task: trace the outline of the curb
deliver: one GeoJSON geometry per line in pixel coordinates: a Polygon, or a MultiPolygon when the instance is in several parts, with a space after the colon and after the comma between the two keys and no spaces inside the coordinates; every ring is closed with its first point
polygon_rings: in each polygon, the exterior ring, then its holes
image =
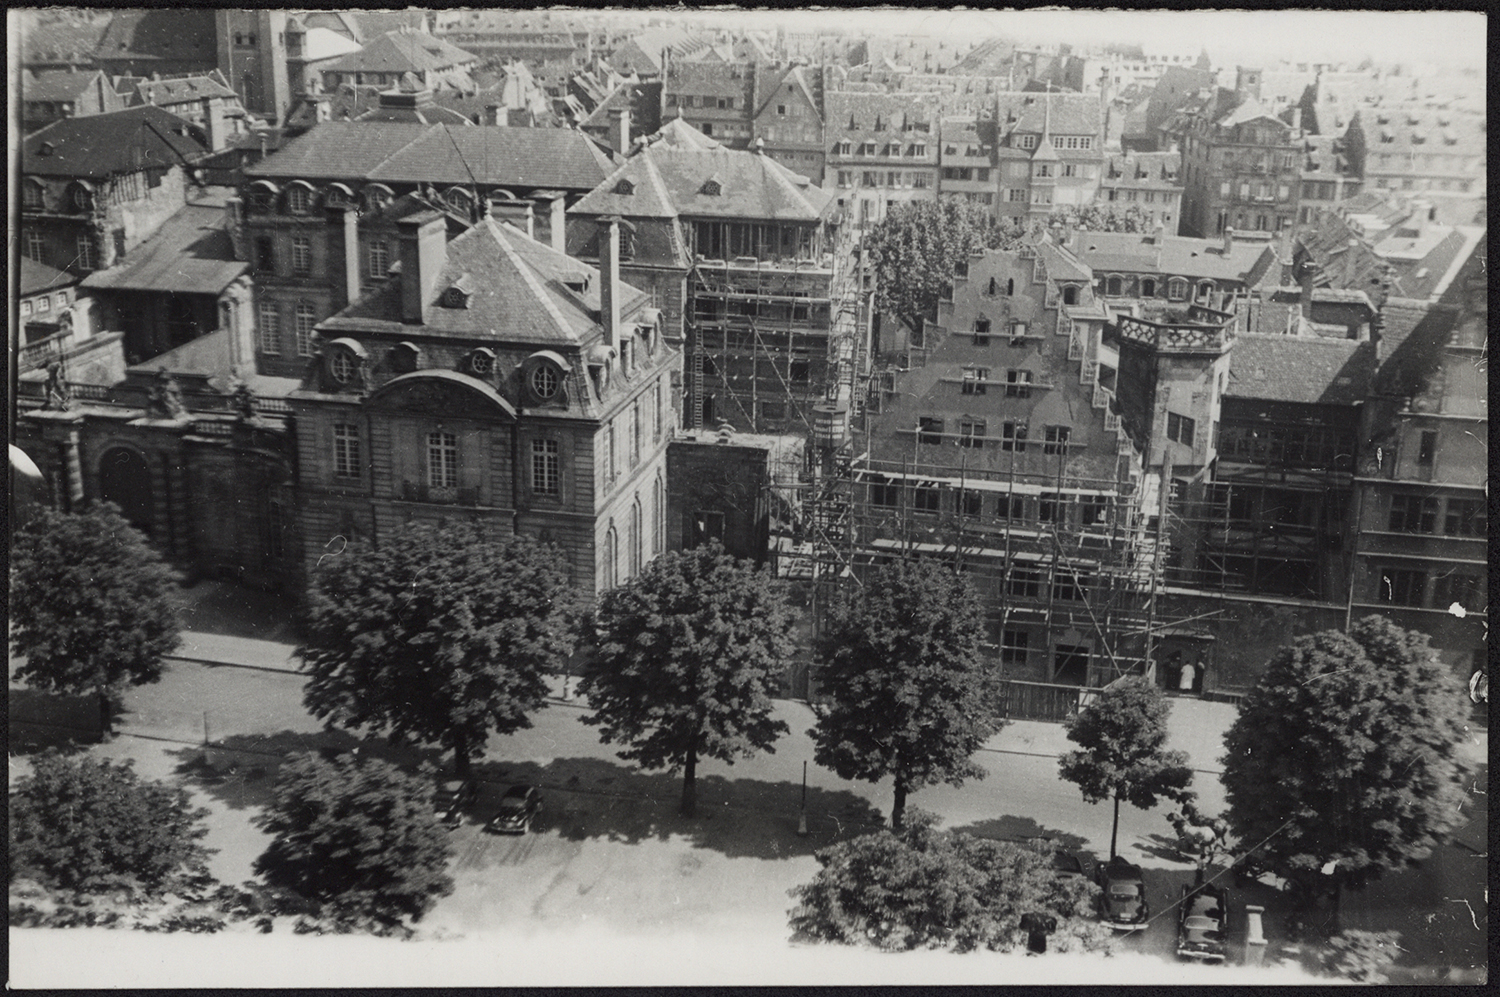
{"type": "Polygon", "coordinates": [[[235,662],[229,662],[174,655],[163,656],[164,661],[196,665],[212,668],[227,667],[297,675],[302,673],[296,668],[291,666],[282,667],[235,662]]]}

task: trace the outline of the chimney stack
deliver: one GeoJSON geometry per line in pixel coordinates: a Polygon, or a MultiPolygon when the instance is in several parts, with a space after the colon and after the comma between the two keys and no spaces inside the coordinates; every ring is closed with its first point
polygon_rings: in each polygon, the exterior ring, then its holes
{"type": "Polygon", "coordinates": [[[437,211],[425,210],[397,221],[399,234],[401,267],[400,280],[401,316],[403,322],[417,324],[423,323],[426,308],[434,296],[438,277],[447,260],[446,218],[437,211]]]}
{"type": "Polygon", "coordinates": [[[525,232],[528,238],[535,240],[535,221],[533,207],[530,201],[510,201],[496,197],[490,201],[490,214],[498,222],[508,224],[525,232]]]}
{"type": "Polygon", "coordinates": [[[500,126],[506,124],[500,120],[501,106],[494,104],[490,104],[485,107],[484,123],[489,126],[500,126]]]}
{"type": "Polygon", "coordinates": [[[203,118],[207,144],[211,152],[221,152],[227,145],[227,133],[222,98],[216,97],[207,97],[203,102],[204,113],[203,118]]]}
{"type": "Polygon", "coordinates": [[[1292,132],[1297,133],[1301,132],[1301,122],[1302,110],[1300,106],[1293,106],[1291,114],[1291,121],[1290,125],[1292,132]]]}
{"type": "Polygon", "coordinates": [[[560,253],[566,253],[565,206],[566,208],[565,196],[559,191],[551,197],[549,216],[549,235],[551,248],[560,253]]]}
{"type": "Polygon", "coordinates": [[[609,109],[610,125],[610,139],[612,147],[622,156],[627,155],[630,150],[630,141],[631,121],[629,107],[622,108],[618,107],[609,109]]]}
{"type": "Polygon", "coordinates": [[[1316,267],[1310,258],[1305,260],[1298,271],[1300,290],[1299,298],[1300,312],[1302,319],[1308,322],[1312,322],[1312,298],[1316,267]]]}
{"type": "Polygon", "coordinates": [[[1234,231],[1233,227],[1226,227],[1223,234],[1223,255],[1228,256],[1232,251],[1234,243],[1234,231]]]}
{"type": "Polygon", "coordinates": [[[616,349],[620,326],[619,275],[619,229],[620,219],[616,216],[607,216],[600,219],[600,249],[599,253],[600,289],[600,320],[604,330],[604,346],[616,349]]]}
{"type": "Polygon", "coordinates": [[[342,232],[342,248],[344,259],[344,287],[345,295],[343,307],[358,300],[362,293],[362,261],[358,230],[358,211],[353,205],[340,209],[338,222],[342,232]]]}

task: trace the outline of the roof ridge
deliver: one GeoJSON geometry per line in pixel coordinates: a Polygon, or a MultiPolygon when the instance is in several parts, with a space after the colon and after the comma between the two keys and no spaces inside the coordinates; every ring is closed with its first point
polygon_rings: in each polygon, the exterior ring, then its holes
{"type": "Polygon", "coordinates": [[[528,265],[510,243],[507,235],[502,231],[498,222],[491,215],[486,215],[484,220],[487,228],[509,261],[542,304],[543,308],[552,319],[565,338],[571,336],[571,330],[552,297],[542,285],[528,265]]]}

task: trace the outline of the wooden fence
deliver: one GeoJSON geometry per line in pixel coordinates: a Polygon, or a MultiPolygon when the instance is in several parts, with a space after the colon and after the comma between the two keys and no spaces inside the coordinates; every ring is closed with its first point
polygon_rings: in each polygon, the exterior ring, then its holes
{"type": "Polygon", "coordinates": [[[1087,694],[1097,695],[1098,690],[1076,686],[1013,680],[1003,680],[1006,714],[1008,719],[1040,720],[1058,722],[1077,712],[1087,694]]]}

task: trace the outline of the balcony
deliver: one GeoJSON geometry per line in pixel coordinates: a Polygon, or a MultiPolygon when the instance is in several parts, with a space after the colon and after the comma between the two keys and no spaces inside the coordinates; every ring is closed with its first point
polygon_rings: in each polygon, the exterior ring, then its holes
{"type": "Polygon", "coordinates": [[[407,480],[402,482],[401,497],[404,501],[467,506],[478,506],[480,502],[480,490],[476,487],[453,487],[449,488],[433,486],[426,483],[407,480]]]}
{"type": "Polygon", "coordinates": [[[1126,315],[1119,316],[1114,324],[1106,327],[1106,333],[1122,342],[1135,343],[1163,353],[1196,354],[1217,354],[1225,352],[1233,345],[1232,315],[1192,304],[1185,313],[1175,309],[1168,311],[1160,322],[1126,315]]]}

